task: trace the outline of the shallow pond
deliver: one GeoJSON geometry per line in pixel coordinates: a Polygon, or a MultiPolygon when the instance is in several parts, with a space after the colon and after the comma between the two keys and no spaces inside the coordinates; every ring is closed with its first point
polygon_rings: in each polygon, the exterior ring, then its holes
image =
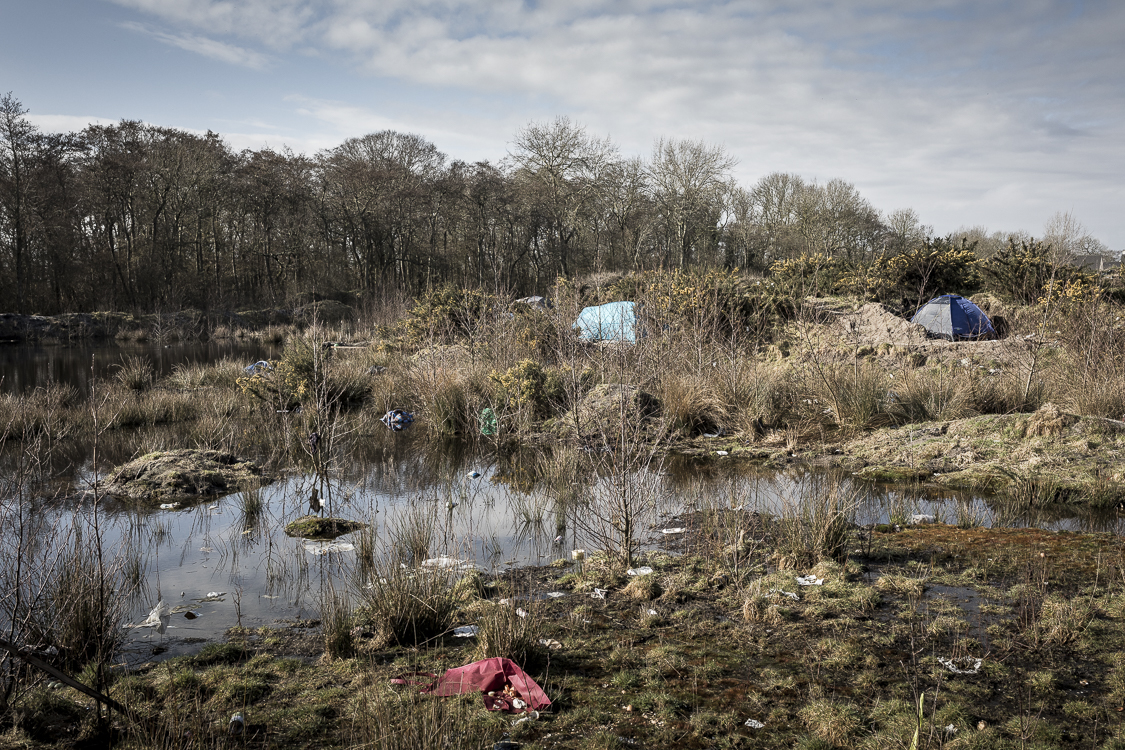
{"type": "MultiPolygon", "coordinates": [[[[371,579],[357,562],[366,550],[375,559],[405,559],[396,546],[409,529],[424,535],[425,556],[453,560],[500,576],[514,566],[546,564],[570,556],[573,549],[600,549],[609,537],[604,517],[613,511],[605,505],[625,480],[645,501],[637,536],[643,547],[653,548],[694,531],[664,535],[693,510],[737,508],[799,518],[808,499],[836,492],[854,521],[864,526],[923,513],[951,523],[970,518],[977,525],[1026,525],[1027,519],[1002,517],[980,497],[933,496],[921,491],[853,483],[850,477],[803,469],[765,472],[725,463],[679,461],[641,471],[590,476],[582,509],[557,511],[557,492],[542,486],[513,483],[513,466],[484,454],[453,451],[437,456],[425,452],[426,443],[390,435],[378,439],[385,451],[358,472],[353,465],[347,479],[294,475],[247,494],[237,493],[188,508],[138,512],[106,504],[103,517],[106,538],[113,550],[128,547],[139,554],[145,584],[130,621],[139,623],[161,597],[176,609],[164,636],[149,630],[131,630],[127,661],[194,651],[200,639],[215,638],[234,625],[256,628],[319,618],[321,596],[327,591],[350,591],[356,602],[371,579]],[[365,522],[370,529],[340,537],[346,548],[332,551],[284,534],[285,524],[308,513],[308,497],[315,486],[327,500],[324,514],[365,522]]],[[[1030,520],[1046,528],[1121,531],[1117,517],[1077,518],[1056,514],[1030,520]]],[[[58,508],[58,528],[67,528],[69,512],[58,508]]]]}
{"type": "Polygon", "coordinates": [[[214,363],[225,358],[231,358],[247,364],[277,356],[278,347],[272,344],[225,340],[202,343],[198,342],[106,344],[81,344],[62,346],[0,345],[0,392],[20,393],[55,382],[71,386],[81,392],[88,392],[92,377],[103,379],[112,377],[122,363],[130,357],[144,357],[151,361],[157,378],[168,376],[176,365],[198,364],[203,365],[214,363]]]}

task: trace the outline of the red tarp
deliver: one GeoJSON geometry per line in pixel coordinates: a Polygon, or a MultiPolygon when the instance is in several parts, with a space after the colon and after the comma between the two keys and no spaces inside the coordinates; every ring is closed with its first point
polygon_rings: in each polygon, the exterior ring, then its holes
{"type": "MultiPolygon", "coordinates": [[[[448,670],[438,681],[422,688],[422,692],[440,696],[448,696],[480,691],[487,709],[514,712],[525,710],[513,705],[513,698],[518,698],[526,704],[526,710],[539,710],[550,706],[550,702],[543,690],[519,667],[509,659],[495,657],[448,670]],[[496,693],[489,697],[488,692],[496,693]]],[[[408,677],[401,677],[391,682],[403,685],[418,683],[408,677]]]]}

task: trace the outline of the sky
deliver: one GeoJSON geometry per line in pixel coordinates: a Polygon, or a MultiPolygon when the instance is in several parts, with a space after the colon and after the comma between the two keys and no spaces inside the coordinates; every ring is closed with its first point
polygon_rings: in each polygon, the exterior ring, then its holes
{"type": "Polygon", "coordinates": [[[216,131],[235,149],[287,148],[310,155],[367,133],[388,129],[423,135],[452,159],[501,161],[521,127],[565,115],[597,138],[610,137],[624,155],[648,157],[658,137],[698,140],[722,146],[739,161],[733,173],[745,188],[771,172],[789,172],[817,182],[845,179],[883,213],[910,207],[940,235],[969,226],[1039,235],[1056,212],[1068,212],[1113,251],[1125,247],[1125,3],[1036,0],[767,0],[732,2],[635,0],[91,0],[0,0],[0,94],[11,91],[43,130],[66,131],[127,119],[199,132],[216,131]]]}

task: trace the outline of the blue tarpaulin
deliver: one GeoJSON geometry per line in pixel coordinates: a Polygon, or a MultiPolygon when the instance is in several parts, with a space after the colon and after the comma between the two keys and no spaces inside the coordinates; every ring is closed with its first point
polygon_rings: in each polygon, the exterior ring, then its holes
{"type": "Polygon", "coordinates": [[[930,336],[954,340],[970,340],[993,337],[997,334],[987,315],[970,300],[956,295],[943,295],[930,301],[915,314],[911,322],[922,325],[930,336]]]}
{"type": "Polygon", "coordinates": [[[579,329],[579,338],[588,341],[607,341],[636,343],[636,320],[633,302],[613,302],[602,305],[584,308],[575,323],[575,327],[579,329]]]}

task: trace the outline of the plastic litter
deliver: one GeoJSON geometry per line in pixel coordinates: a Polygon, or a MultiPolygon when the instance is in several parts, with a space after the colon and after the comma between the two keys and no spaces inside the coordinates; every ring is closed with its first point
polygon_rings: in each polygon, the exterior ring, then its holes
{"type": "Polygon", "coordinates": [[[168,626],[170,619],[170,609],[167,603],[161,598],[157,604],[151,611],[146,619],[134,627],[141,628],[146,628],[151,627],[155,628],[159,634],[164,634],[168,626]]]}
{"type": "Polygon", "coordinates": [[[930,514],[913,514],[910,519],[909,524],[911,525],[935,523],[935,516],[930,514]]]}
{"type": "Polygon", "coordinates": [[[799,600],[799,597],[797,593],[782,591],[784,590],[771,589],[769,593],[772,594],[776,593],[785,596],[794,600],[799,600]]]}
{"type": "Polygon", "coordinates": [[[354,551],[355,547],[353,543],[345,542],[308,540],[303,545],[305,550],[314,555],[321,556],[326,555],[332,552],[339,552],[354,551]]]}
{"type": "Polygon", "coordinates": [[[572,559],[580,562],[584,560],[586,554],[584,549],[576,549],[572,551],[572,559]]]}
{"type": "Polygon", "coordinates": [[[658,616],[658,612],[656,610],[652,609],[648,609],[646,613],[647,615],[652,616],[658,616]]]}
{"type": "Polygon", "coordinates": [[[568,595],[564,592],[549,592],[544,595],[548,598],[562,598],[568,595]]]}
{"type": "Polygon", "coordinates": [[[551,650],[557,650],[563,648],[562,644],[558,641],[553,639],[539,639],[538,642],[539,644],[544,646],[551,650]]]}
{"type": "Polygon", "coordinates": [[[467,474],[468,478],[472,479],[476,479],[482,476],[480,472],[476,471],[472,471],[467,474]]]}
{"type": "Polygon", "coordinates": [[[729,451],[720,450],[719,451],[715,451],[715,455],[720,456],[725,456],[729,455],[729,451]]]}
{"type": "Polygon", "coordinates": [[[464,571],[473,570],[479,568],[475,564],[471,562],[444,556],[426,559],[420,565],[424,568],[453,571],[464,571]]]}
{"type": "Polygon", "coordinates": [[[681,527],[675,527],[673,528],[666,528],[662,530],[662,533],[666,535],[670,535],[686,533],[688,529],[681,527]]]}
{"type": "Polygon", "coordinates": [[[800,585],[805,586],[819,586],[824,584],[824,578],[817,578],[813,573],[805,576],[796,578],[796,582],[800,585]]]}
{"type": "Polygon", "coordinates": [[[206,553],[210,553],[213,552],[213,548],[204,546],[205,547],[201,547],[199,551],[206,553]]]}
{"type": "Polygon", "coordinates": [[[529,613],[525,610],[521,608],[517,608],[516,613],[520,618],[524,618],[528,617],[529,613]]]}
{"type": "Polygon", "coordinates": [[[244,372],[252,375],[272,371],[273,367],[271,363],[263,359],[244,368],[244,372]]]}
{"type": "Polygon", "coordinates": [[[229,726],[229,734],[232,736],[240,736],[245,730],[245,719],[241,713],[235,713],[231,718],[229,726]]]}
{"type": "Polygon", "coordinates": [[[632,576],[640,576],[649,575],[654,572],[653,568],[647,566],[643,566],[638,568],[632,568],[627,570],[627,575],[632,576]]]}
{"type": "Polygon", "coordinates": [[[605,599],[608,592],[608,590],[604,589],[595,588],[591,594],[591,597],[597,599],[605,599]]]}
{"type": "Polygon", "coordinates": [[[951,724],[944,727],[944,731],[948,734],[955,734],[958,730],[957,726],[951,724]]]}
{"type": "Polygon", "coordinates": [[[455,627],[453,633],[453,637],[463,638],[472,637],[477,635],[479,628],[475,625],[463,626],[455,627]]]}
{"type": "Polygon", "coordinates": [[[205,597],[198,601],[204,602],[215,601],[222,601],[222,597],[226,596],[228,592],[208,592],[205,597]]]}
{"type": "Polygon", "coordinates": [[[159,505],[159,508],[165,510],[175,509],[179,507],[180,503],[165,503],[159,505]]]}
{"type": "Polygon", "coordinates": [[[479,415],[479,426],[481,434],[487,436],[493,436],[497,434],[498,428],[498,420],[494,411],[490,408],[484,408],[479,415]]]}
{"type": "Polygon", "coordinates": [[[952,672],[956,674],[977,674],[981,668],[982,662],[982,658],[966,657],[960,657],[949,659],[942,657],[938,657],[938,661],[944,666],[952,672]]]}
{"type": "Polygon", "coordinates": [[[746,726],[752,729],[759,729],[764,728],[765,725],[761,722],[752,718],[745,721],[745,726],[746,726]]]}
{"type": "Polygon", "coordinates": [[[404,430],[412,424],[414,420],[413,414],[401,409],[392,409],[385,414],[381,421],[389,428],[393,431],[400,431],[404,430]]]}

